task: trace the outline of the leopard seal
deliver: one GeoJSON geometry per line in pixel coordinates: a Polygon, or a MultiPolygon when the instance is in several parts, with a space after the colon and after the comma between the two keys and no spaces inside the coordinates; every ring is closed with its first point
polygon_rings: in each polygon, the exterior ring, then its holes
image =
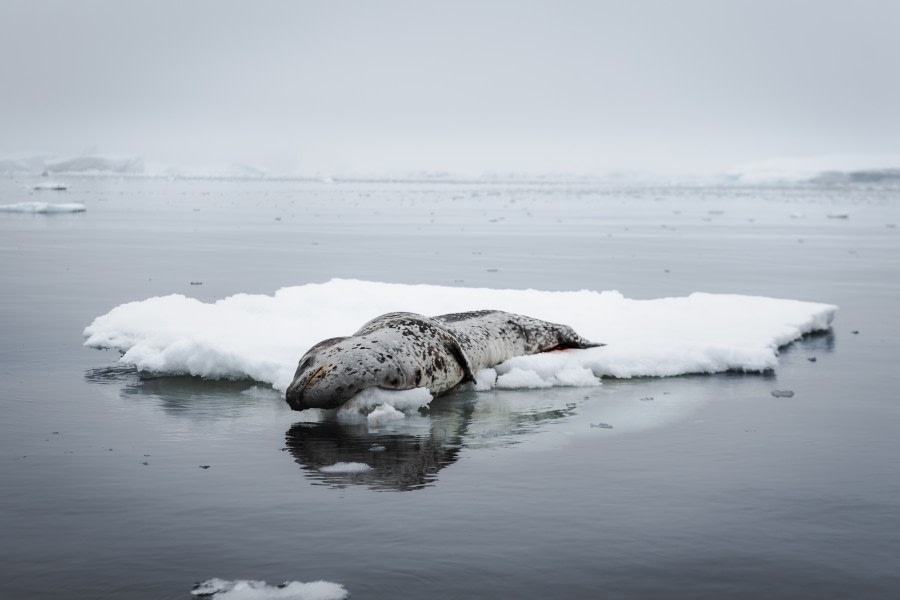
{"type": "Polygon", "coordinates": [[[364,389],[372,387],[391,390],[406,390],[425,386],[433,396],[450,393],[465,382],[474,382],[474,374],[483,369],[494,366],[510,358],[565,348],[590,348],[604,345],[591,342],[577,334],[571,327],[498,310],[482,310],[429,317],[409,312],[386,313],[369,321],[351,336],[326,339],[310,348],[301,358],[293,380],[286,390],[286,401],[293,410],[337,408],[364,389]]]}

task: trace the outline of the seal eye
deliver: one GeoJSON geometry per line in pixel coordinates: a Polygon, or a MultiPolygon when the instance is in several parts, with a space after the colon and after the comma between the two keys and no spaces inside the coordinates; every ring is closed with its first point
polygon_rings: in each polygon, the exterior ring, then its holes
{"type": "Polygon", "coordinates": [[[300,362],[298,366],[297,373],[298,374],[306,370],[311,366],[314,359],[312,356],[310,356],[300,362]]]}

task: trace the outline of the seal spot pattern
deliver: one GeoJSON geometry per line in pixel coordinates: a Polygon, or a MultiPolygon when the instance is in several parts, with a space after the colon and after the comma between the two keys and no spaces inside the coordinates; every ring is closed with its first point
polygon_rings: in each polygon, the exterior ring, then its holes
{"type": "Polygon", "coordinates": [[[312,408],[336,408],[364,389],[372,387],[401,390],[425,387],[435,396],[451,392],[463,383],[474,382],[474,372],[494,366],[515,356],[534,354],[560,348],[588,348],[604,345],[591,342],[580,336],[570,327],[516,314],[493,310],[481,310],[429,317],[413,313],[398,312],[381,315],[363,325],[353,336],[330,338],[315,345],[301,357],[293,380],[286,392],[286,400],[293,410],[312,408]]]}

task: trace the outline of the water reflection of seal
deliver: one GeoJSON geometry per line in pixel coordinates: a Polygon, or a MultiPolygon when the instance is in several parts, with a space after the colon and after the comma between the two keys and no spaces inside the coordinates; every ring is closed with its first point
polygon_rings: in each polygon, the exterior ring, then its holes
{"type": "Polygon", "coordinates": [[[585,394],[582,390],[568,389],[554,395],[554,401],[527,402],[535,397],[517,389],[495,392],[477,400],[474,392],[462,392],[459,399],[439,399],[431,403],[427,416],[403,419],[396,427],[372,429],[365,419],[347,419],[333,414],[320,422],[297,422],[285,433],[285,449],[313,483],[334,487],[362,486],[379,491],[408,491],[421,489],[437,483],[440,471],[456,462],[463,451],[512,446],[522,442],[523,437],[541,432],[549,425],[566,421],[576,414],[577,401],[585,394]],[[342,464],[366,467],[359,470],[332,469],[342,464]]]}
{"type": "Polygon", "coordinates": [[[346,423],[332,421],[319,423],[295,423],[286,434],[286,448],[294,457],[297,463],[314,478],[326,484],[342,487],[349,484],[364,485],[372,489],[406,491],[423,488],[434,482],[440,470],[456,461],[460,450],[460,433],[451,430],[447,436],[434,431],[424,436],[399,433],[372,434],[365,423],[346,423]],[[368,469],[357,474],[329,473],[321,469],[338,463],[355,463],[368,465],[368,469]]]}
{"type": "Polygon", "coordinates": [[[371,320],[352,336],[327,339],[313,346],[301,359],[293,380],[286,392],[286,401],[295,410],[314,408],[336,408],[364,389],[372,387],[397,390],[425,387],[435,396],[450,392],[463,383],[474,380],[474,375],[478,370],[494,366],[512,357],[533,354],[561,348],[586,348],[600,346],[581,337],[571,327],[500,311],[486,310],[429,317],[411,313],[389,313],[371,320]]]}

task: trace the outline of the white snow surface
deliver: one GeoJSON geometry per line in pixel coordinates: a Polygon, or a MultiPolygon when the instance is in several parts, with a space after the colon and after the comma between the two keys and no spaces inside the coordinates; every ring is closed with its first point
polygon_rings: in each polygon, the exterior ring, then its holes
{"type": "Polygon", "coordinates": [[[339,584],[325,581],[317,581],[306,583],[294,581],[286,582],[278,586],[268,585],[265,581],[247,580],[235,580],[231,581],[215,578],[197,584],[192,591],[192,595],[215,600],[343,600],[350,595],[343,586],[339,584]]]}
{"type": "Polygon", "coordinates": [[[37,213],[45,214],[50,213],[61,213],[82,212],[86,211],[86,205],[79,203],[54,203],[31,201],[33,202],[25,202],[10,204],[4,204],[0,205],[0,212],[37,213]]]}
{"type": "MultiPolygon", "coordinates": [[[[370,318],[392,311],[409,311],[432,316],[481,309],[499,309],[572,326],[582,336],[607,346],[518,357],[476,374],[475,389],[599,385],[601,377],[671,376],[690,373],[712,373],[730,370],[761,371],[777,367],[778,348],[810,332],[827,329],[838,308],[829,304],[743,295],[695,293],[688,296],[643,300],[627,299],[617,291],[545,291],[413,285],[334,279],[325,283],[282,288],[273,295],[237,294],[209,304],[177,294],[123,304],[96,318],[84,331],[87,347],[117,349],[125,353],[119,360],[140,370],[163,374],[187,374],[209,378],[251,378],[283,391],[290,383],[300,356],[315,343],[330,337],[351,335],[370,318]]],[[[370,390],[350,401],[363,413],[386,403],[402,410],[412,410],[431,401],[426,389],[397,392],[370,390]]],[[[393,414],[383,408],[377,419],[392,418],[393,414]]]]}

